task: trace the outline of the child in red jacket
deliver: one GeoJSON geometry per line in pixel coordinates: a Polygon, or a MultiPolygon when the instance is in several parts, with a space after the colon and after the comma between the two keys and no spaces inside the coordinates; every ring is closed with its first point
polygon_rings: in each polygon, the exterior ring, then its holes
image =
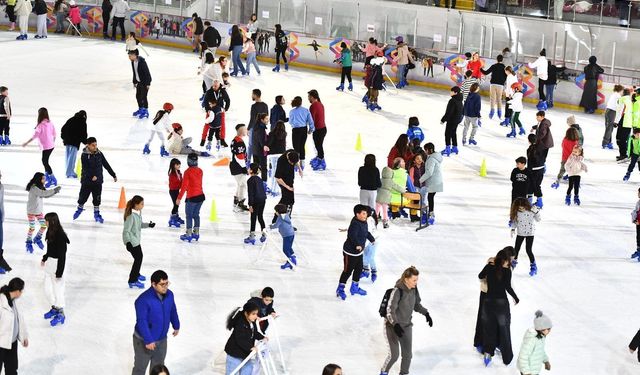
{"type": "Polygon", "coordinates": [[[182,182],[175,204],[179,206],[181,198],[186,194],[186,205],[185,209],[186,217],[186,234],[180,236],[181,240],[188,242],[199,240],[200,210],[205,198],[202,187],[203,172],[198,166],[198,154],[192,153],[188,155],[187,161],[188,167],[184,174],[182,182]]]}
{"type": "Polygon", "coordinates": [[[562,142],[562,152],[560,169],[555,182],[550,186],[555,189],[559,188],[560,179],[568,180],[568,176],[565,177],[565,164],[572,152],[574,147],[579,144],[579,134],[577,130],[573,127],[569,127],[566,132],[565,137],[562,142]]]}
{"type": "Polygon", "coordinates": [[[182,185],[182,181],[183,177],[180,170],[181,166],[180,160],[173,158],[170,163],[168,174],[169,178],[169,193],[172,201],[173,207],[171,212],[171,216],[169,222],[169,227],[174,227],[179,228],[181,224],[185,224],[184,220],[179,217],[178,210],[179,207],[176,203],[180,189],[182,185]]]}

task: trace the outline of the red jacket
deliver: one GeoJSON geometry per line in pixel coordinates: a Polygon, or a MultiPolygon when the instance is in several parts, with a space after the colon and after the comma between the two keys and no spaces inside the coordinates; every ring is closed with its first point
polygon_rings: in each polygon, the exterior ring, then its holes
{"type": "Polygon", "coordinates": [[[388,155],[388,166],[389,168],[393,168],[393,163],[395,158],[400,157],[401,157],[406,161],[404,162],[408,164],[411,159],[412,159],[413,155],[410,150],[407,149],[405,155],[399,155],[398,151],[394,145],[390,151],[388,155]]]}
{"type": "Polygon", "coordinates": [[[202,183],[203,175],[203,171],[198,167],[188,167],[184,173],[182,184],[180,190],[178,197],[178,200],[181,200],[186,191],[187,199],[204,195],[203,194],[202,183]]]}
{"type": "Polygon", "coordinates": [[[570,156],[575,145],[577,145],[579,141],[577,140],[573,141],[569,140],[565,137],[562,142],[562,156],[561,161],[566,162],[569,156],[570,156]]]}
{"type": "Polygon", "coordinates": [[[178,190],[181,188],[182,182],[183,176],[182,178],[182,174],[179,170],[175,172],[177,173],[170,173],[169,176],[169,189],[172,190],[178,190]]]}
{"type": "Polygon", "coordinates": [[[321,102],[317,101],[317,102],[312,103],[309,109],[316,129],[322,129],[326,127],[325,122],[325,118],[324,107],[321,102]]]}
{"type": "Polygon", "coordinates": [[[476,61],[470,60],[467,65],[467,69],[472,71],[472,77],[479,79],[483,76],[482,75],[481,69],[483,65],[482,61],[478,60],[476,61]]]}

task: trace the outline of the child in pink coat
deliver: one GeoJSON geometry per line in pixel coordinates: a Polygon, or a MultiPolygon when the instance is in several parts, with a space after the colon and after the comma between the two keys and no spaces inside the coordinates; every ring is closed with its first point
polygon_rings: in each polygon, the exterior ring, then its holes
{"type": "Polygon", "coordinates": [[[79,30],[80,30],[80,25],[82,21],[82,20],[79,7],[76,4],[74,0],[71,0],[70,3],[69,15],[69,19],[70,19],[72,24],[79,30]]]}
{"type": "Polygon", "coordinates": [[[42,153],[42,163],[45,169],[46,183],[44,187],[57,186],[57,181],[49,164],[49,158],[55,146],[56,133],[54,125],[50,122],[47,108],[40,108],[38,111],[38,123],[35,129],[33,136],[21,146],[25,147],[35,139],[38,139],[42,153]]]}
{"type": "Polygon", "coordinates": [[[571,198],[572,188],[575,189],[574,204],[579,206],[580,204],[579,192],[582,172],[587,172],[587,167],[584,162],[584,156],[582,146],[576,145],[572,148],[572,152],[566,161],[564,166],[569,177],[569,185],[565,201],[566,206],[571,204],[571,198]]]}

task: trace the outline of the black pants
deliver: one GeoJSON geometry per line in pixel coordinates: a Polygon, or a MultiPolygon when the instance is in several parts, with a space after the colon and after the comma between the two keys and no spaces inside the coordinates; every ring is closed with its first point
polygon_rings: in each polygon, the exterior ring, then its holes
{"type": "Polygon", "coordinates": [[[544,101],[546,101],[546,97],[544,91],[545,86],[546,84],[546,80],[543,80],[539,78],[538,83],[538,88],[539,100],[544,101]]]}
{"type": "Polygon", "coordinates": [[[450,146],[452,145],[457,147],[457,134],[456,134],[458,123],[454,123],[448,122],[446,123],[445,132],[445,142],[446,146],[450,146]]]}
{"type": "Polygon", "coordinates": [[[140,275],[140,271],[143,259],[143,255],[142,250],[140,245],[133,247],[129,246],[127,249],[131,254],[134,260],[130,273],[128,283],[133,283],[137,282],[140,275]]]}
{"type": "Polygon", "coordinates": [[[136,98],[138,105],[139,108],[144,108],[148,109],[148,103],[147,98],[148,90],[147,86],[144,85],[140,83],[139,82],[136,86],[136,98]]]}
{"type": "Polygon", "coordinates": [[[325,128],[317,129],[312,133],[312,135],[314,143],[317,153],[317,157],[320,159],[324,159],[324,150],[323,146],[324,138],[326,137],[327,131],[326,126],[325,128]]]}
{"type": "Polygon", "coordinates": [[[571,195],[572,189],[575,189],[575,197],[579,196],[579,192],[580,186],[581,176],[577,175],[579,176],[571,176],[569,177],[567,195],[571,195]]]}
{"type": "Polygon", "coordinates": [[[0,120],[0,135],[1,137],[4,133],[5,136],[9,136],[10,126],[10,120],[4,117],[1,117],[0,120]]]}
{"type": "Polygon", "coordinates": [[[0,372],[4,366],[4,375],[17,375],[18,363],[18,352],[17,354],[18,341],[17,340],[11,344],[11,349],[8,350],[0,347],[0,372]]]}
{"type": "Polygon", "coordinates": [[[341,85],[344,84],[345,79],[345,75],[349,83],[353,82],[352,81],[351,73],[352,69],[352,67],[342,67],[341,72],[341,85]]]}
{"type": "Polygon", "coordinates": [[[267,181],[267,157],[262,153],[258,154],[253,154],[253,162],[254,162],[260,166],[261,179],[265,182],[267,181]]]}
{"type": "Polygon", "coordinates": [[[115,17],[114,15],[112,23],[112,39],[115,39],[116,35],[116,29],[119,25],[120,28],[121,34],[121,39],[125,41],[125,31],[124,24],[125,18],[123,17],[115,17]]]}
{"type": "Polygon", "coordinates": [[[430,214],[434,212],[434,198],[436,193],[434,192],[427,194],[428,210],[428,211],[430,214]]]}
{"type": "Polygon", "coordinates": [[[532,251],[532,248],[534,240],[534,236],[518,236],[520,235],[516,236],[515,248],[515,252],[514,256],[517,260],[520,249],[524,240],[525,241],[526,239],[526,244],[525,246],[527,255],[528,255],[531,264],[535,262],[535,257],[532,251]]]}
{"type": "Polygon", "coordinates": [[[302,127],[298,128],[292,128],[292,143],[294,150],[300,155],[300,160],[305,161],[305,145],[307,138],[307,127],[302,127]]]}
{"type": "Polygon", "coordinates": [[[531,170],[529,190],[529,194],[538,197],[542,197],[541,185],[544,175],[544,168],[536,170],[531,170]]]}
{"type": "Polygon", "coordinates": [[[287,64],[286,53],[286,49],[283,51],[279,49],[276,49],[276,64],[279,65],[280,63],[280,57],[282,57],[283,63],[286,64],[287,64]]]}
{"type": "Polygon", "coordinates": [[[53,174],[52,169],[49,164],[49,159],[51,154],[54,149],[52,148],[53,149],[43,150],[42,152],[42,156],[41,160],[47,174],[53,174]]]}
{"type": "Polygon", "coordinates": [[[353,283],[358,283],[362,272],[363,266],[363,256],[355,256],[343,254],[343,271],[340,277],[339,281],[341,284],[345,284],[351,275],[353,283]]]}
{"type": "Polygon", "coordinates": [[[629,165],[627,169],[627,174],[631,174],[635,166],[638,165],[638,169],[640,170],[640,163],[638,163],[639,156],[632,153],[630,156],[631,159],[629,165]]]}
{"type": "Polygon", "coordinates": [[[483,345],[483,351],[493,356],[495,353],[495,348],[499,346],[502,356],[503,362],[506,366],[512,361],[513,357],[510,334],[510,309],[508,299],[492,299],[486,298],[482,307],[483,345]]]}
{"type": "Polygon", "coordinates": [[[110,17],[110,12],[104,12],[104,10],[102,14],[103,24],[103,36],[107,37],[108,35],[108,24],[110,17]]]}
{"type": "Polygon", "coordinates": [[[511,99],[509,98],[507,98],[505,102],[505,118],[511,118],[513,114],[513,109],[512,111],[510,103],[511,99]]]}
{"type": "Polygon", "coordinates": [[[78,201],[78,206],[82,207],[88,199],[90,194],[92,196],[92,201],[94,208],[100,207],[101,201],[102,183],[94,182],[90,182],[88,183],[82,183],[81,186],[78,201]]]}
{"type": "Polygon", "coordinates": [[[616,140],[619,150],[620,157],[627,157],[627,150],[628,140],[631,132],[631,128],[627,128],[622,126],[624,118],[624,115],[618,124],[616,135],[616,140]]]}
{"type": "Polygon", "coordinates": [[[475,348],[476,347],[483,346],[483,337],[482,332],[483,334],[482,317],[482,310],[483,304],[486,298],[486,293],[480,291],[479,304],[478,311],[473,344],[475,348]]]}
{"type": "Polygon", "coordinates": [[[256,220],[260,223],[261,230],[265,230],[265,223],[263,218],[263,214],[266,202],[254,202],[251,207],[253,212],[251,212],[250,221],[250,232],[255,232],[256,220]]]}
{"type": "Polygon", "coordinates": [[[636,225],[636,237],[637,249],[640,249],[640,225],[636,225]]]}
{"type": "Polygon", "coordinates": [[[177,215],[178,213],[179,206],[175,203],[179,194],[179,190],[169,190],[169,192],[171,199],[173,207],[171,213],[173,215],[177,215]]]}
{"type": "Polygon", "coordinates": [[[220,140],[220,133],[221,127],[214,128],[210,127],[209,130],[207,139],[210,143],[212,141],[214,136],[215,136],[216,140],[220,140]]]}
{"type": "MultiPolygon", "coordinates": [[[[295,200],[294,192],[289,190],[282,186],[280,186],[281,193],[281,197],[278,203],[279,204],[283,204],[287,206],[289,214],[292,215],[292,211],[295,200]]],[[[272,219],[272,223],[275,223],[277,219],[277,212],[272,219]]]]}
{"type": "Polygon", "coordinates": [[[6,12],[9,18],[10,22],[16,22],[15,7],[15,5],[7,5],[6,8],[6,12]]]}

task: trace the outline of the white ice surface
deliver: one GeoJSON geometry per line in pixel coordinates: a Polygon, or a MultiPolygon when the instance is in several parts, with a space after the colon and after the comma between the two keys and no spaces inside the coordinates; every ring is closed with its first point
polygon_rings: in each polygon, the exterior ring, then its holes
{"type": "MultiPolygon", "coordinates": [[[[477,276],[488,257],[512,242],[506,225],[511,185],[508,178],[517,156],[525,155],[526,139],[505,139],[506,129],[487,118],[488,102],[483,101],[484,125],[478,132],[478,147],[461,147],[459,156],[444,159],[445,192],[436,196],[437,225],[417,233],[403,220],[382,231],[377,259],[380,276],[376,284],[361,283],[370,295],[340,301],[333,297],[342,263],[341,252],[344,235],[337,230],[347,226],[358,198],[357,171],[365,155],[353,149],[359,132],[366,152],[376,154],[381,169],[398,134],[405,131],[408,116],[418,115],[428,138],[439,150],[443,145],[443,127],[438,123],[447,101],[446,93],[412,88],[393,95],[381,93],[382,112],[371,114],[359,102],[365,88],[357,77],[354,92],[336,93],[337,76],[297,69],[276,74],[262,62],[262,76],[233,79],[229,92],[233,101],[227,119],[227,141],[231,139],[235,123],[248,121],[251,89],[260,87],[269,106],[277,94],[304,97],[309,89],[318,89],[326,108],[328,131],[326,142],[327,172],[306,171],[303,179],[296,178],[296,202],[293,219],[298,231],[293,248],[308,255],[296,272],[280,271],[280,238],[275,232],[263,263],[254,264],[258,247],[243,247],[242,240],[248,233],[249,216],[231,212],[234,184],[227,167],[211,167],[212,159],[201,159],[207,199],[202,209],[202,238],[198,244],[184,244],[177,238],[182,231],[165,226],[171,209],[166,176],[169,158],[159,158],[157,139],[148,157],[141,154],[150,121],[136,121],[129,116],[135,108],[130,66],[123,44],[51,35],[48,40],[16,42],[14,33],[0,33],[2,63],[0,83],[9,87],[15,115],[11,122],[13,146],[0,148],[0,166],[6,191],[5,256],[15,270],[1,279],[6,283],[12,275],[25,278],[27,286],[21,301],[30,331],[30,348],[20,350],[20,374],[128,374],[133,364],[132,335],[135,319],[133,303],[140,291],[128,289],[126,282],[132,260],[121,241],[122,211],[117,209],[120,187],[125,187],[128,198],[137,193],[145,197],[144,219],[158,222],[157,228],[143,230],[144,276],[162,268],[169,274],[183,327],[176,338],[170,338],[166,362],[173,374],[215,374],[213,360],[223,361],[222,351],[228,336],[223,324],[228,311],[246,302],[250,292],[270,284],[275,290],[284,354],[292,374],[319,374],[325,363],[336,362],[350,375],[377,374],[387,352],[377,309],[384,290],[392,286],[404,268],[413,264],[421,270],[420,289],[424,304],[431,312],[435,327],[428,328],[422,316],[415,315],[412,374],[516,374],[515,361],[505,369],[498,356],[488,370],[472,347],[479,292],[477,276]],[[67,268],[67,323],[52,329],[41,315],[48,310],[39,263],[42,251],[24,252],[26,184],[35,171],[42,170],[38,146],[20,147],[31,135],[39,106],[46,106],[57,129],[80,108],[88,112],[89,134],[95,137],[119,178],[116,184],[105,174],[102,211],[106,223],[94,224],[90,209],[73,223],[72,219],[80,183],[64,178],[64,148],[60,139],[50,161],[63,191],[45,202],[45,212],[57,211],[70,238],[67,268]],[[219,224],[207,221],[212,198],[217,201],[219,224]],[[487,158],[488,178],[477,176],[482,158],[487,158]]],[[[530,279],[524,250],[512,283],[522,302],[512,308],[512,340],[516,359],[524,331],[531,325],[534,311],[541,308],[555,323],[547,345],[553,374],[637,374],[638,363],[625,347],[638,327],[640,265],[627,259],[634,248],[634,228],[628,216],[636,201],[637,173],[628,185],[621,182],[625,167],[612,161],[617,152],[599,149],[603,126],[602,116],[575,114],[585,133],[588,172],[583,178],[580,207],[563,205],[566,183],[557,192],[549,188],[558,167],[567,112],[557,109],[548,112],[556,145],[550,152],[543,187],[545,203],[534,246],[540,274],[530,279]]],[[[149,97],[153,114],[167,100],[176,106],[171,118],[183,124],[187,135],[199,138],[203,115],[196,100],[201,94],[195,54],[146,46],[153,82],[149,97]]],[[[535,109],[528,104],[521,118],[527,127],[533,126],[535,109]]],[[[265,215],[269,219],[276,200],[269,198],[265,215]]],[[[315,152],[311,138],[306,146],[311,159],[315,152]]]]}

